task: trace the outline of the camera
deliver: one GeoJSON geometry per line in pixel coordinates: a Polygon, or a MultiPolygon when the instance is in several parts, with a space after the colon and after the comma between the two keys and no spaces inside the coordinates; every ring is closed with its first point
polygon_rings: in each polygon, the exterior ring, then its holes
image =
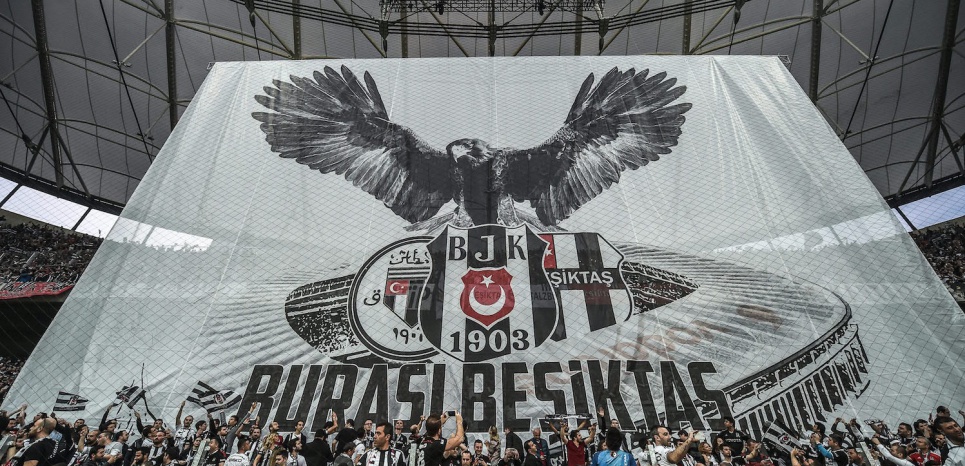
{"type": "Polygon", "coordinates": [[[455,416],[456,412],[455,410],[448,410],[450,411],[446,411],[445,414],[450,417],[455,416]]]}

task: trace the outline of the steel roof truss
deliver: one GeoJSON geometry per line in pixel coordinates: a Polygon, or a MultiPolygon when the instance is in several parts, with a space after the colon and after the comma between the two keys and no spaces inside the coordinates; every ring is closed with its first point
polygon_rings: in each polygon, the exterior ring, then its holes
{"type": "Polygon", "coordinates": [[[870,61],[871,59],[868,54],[862,50],[843,33],[837,29],[829,22],[822,16],[822,23],[832,31],[836,33],[842,40],[850,46],[861,55],[866,61],[870,61]]]}
{"type": "Polygon", "coordinates": [[[165,40],[166,60],[167,82],[168,86],[167,99],[170,129],[173,130],[177,123],[178,119],[177,90],[176,53],[175,45],[176,35],[176,24],[174,18],[174,0],[165,0],[165,4],[164,8],[165,14],[165,40]]]}
{"type": "Polygon", "coordinates": [[[57,187],[62,187],[64,183],[62,169],[60,147],[55,140],[57,136],[56,128],[57,122],[57,115],[55,103],[55,95],[53,78],[48,49],[43,0],[31,0],[35,32],[36,49],[39,55],[41,76],[45,106],[47,124],[51,132],[51,153],[53,160],[57,187]]]}
{"type": "Polygon", "coordinates": [[[932,129],[928,146],[926,164],[925,185],[930,188],[932,184],[936,159],[939,137],[939,129],[942,125],[942,121],[948,84],[948,78],[951,66],[951,57],[960,4],[960,0],[948,0],[938,73],[932,107],[932,129]]]}
{"type": "Polygon", "coordinates": [[[56,139],[62,147],[63,153],[67,158],[70,163],[71,168],[80,183],[85,195],[89,197],[90,193],[84,180],[78,169],[66,144],[56,128],[52,128],[51,133],[52,136],[56,135],[56,139]]]}
{"type": "Polygon", "coordinates": [[[255,17],[266,27],[271,35],[278,43],[288,54],[288,58],[295,58],[296,54],[291,47],[288,46],[279,34],[270,26],[269,22],[265,20],[257,10],[254,13],[255,17]]]}
{"type": "Polygon", "coordinates": [[[428,4],[426,0],[420,0],[423,5],[427,10],[431,17],[439,24],[446,35],[457,47],[461,51],[465,57],[471,57],[467,50],[457,39],[449,30],[445,25],[442,20],[428,4]]]}
{"type": "Polygon", "coordinates": [[[943,121],[940,126],[943,134],[945,137],[948,147],[952,154],[954,160],[959,169],[959,174],[965,174],[965,167],[963,167],[963,163],[959,159],[959,155],[958,150],[956,144],[952,139],[946,126],[943,121]]]}

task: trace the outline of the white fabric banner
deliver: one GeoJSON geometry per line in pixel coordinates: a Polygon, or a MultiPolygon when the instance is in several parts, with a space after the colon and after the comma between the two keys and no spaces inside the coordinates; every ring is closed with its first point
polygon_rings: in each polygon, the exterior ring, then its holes
{"type": "Polygon", "coordinates": [[[290,431],[298,419],[312,432],[331,417],[416,422],[421,413],[461,410],[474,434],[507,425],[523,431],[555,415],[594,416],[600,406],[626,430],[641,430],[658,423],[718,430],[728,414],[757,436],[774,418],[793,428],[838,416],[903,420],[925,417],[935,406],[965,399],[965,317],[854,160],[776,57],[548,57],[542,58],[304,61],[216,64],[6,398],[7,405],[52,406],[60,389],[90,398],[84,416],[97,417],[131,381],[146,389],[145,403],[168,422],[198,383],[243,395],[239,411],[260,402],[257,414],[290,431]]]}

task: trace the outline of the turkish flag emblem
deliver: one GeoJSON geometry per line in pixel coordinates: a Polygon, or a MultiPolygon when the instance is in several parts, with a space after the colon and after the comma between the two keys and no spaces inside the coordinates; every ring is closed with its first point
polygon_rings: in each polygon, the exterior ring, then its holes
{"type": "Polygon", "coordinates": [[[409,280],[389,280],[386,282],[385,295],[390,296],[407,295],[409,286],[409,280]]]}
{"type": "Polygon", "coordinates": [[[462,278],[464,285],[460,298],[460,307],[467,317],[476,321],[485,326],[489,327],[509,314],[515,306],[515,299],[511,284],[513,276],[503,267],[496,269],[468,270],[462,278]]]}

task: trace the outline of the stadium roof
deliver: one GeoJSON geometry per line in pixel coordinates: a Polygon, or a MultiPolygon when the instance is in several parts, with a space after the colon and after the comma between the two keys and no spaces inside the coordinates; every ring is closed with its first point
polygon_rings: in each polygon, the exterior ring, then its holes
{"type": "Polygon", "coordinates": [[[965,22],[959,0],[916,2],[885,0],[817,0],[801,2],[757,0],[445,0],[389,0],[382,6],[378,0],[93,0],[58,1],[26,0],[6,3],[0,9],[3,56],[0,60],[0,82],[5,108],[0,110],[0,177],[114,214],[125,204],[206,75],[211,62],[329,58],[551,55],[709,54],[779,55],[882,194],[895,206],[965,184],[962,147],[965,130],[965,22]]]}

